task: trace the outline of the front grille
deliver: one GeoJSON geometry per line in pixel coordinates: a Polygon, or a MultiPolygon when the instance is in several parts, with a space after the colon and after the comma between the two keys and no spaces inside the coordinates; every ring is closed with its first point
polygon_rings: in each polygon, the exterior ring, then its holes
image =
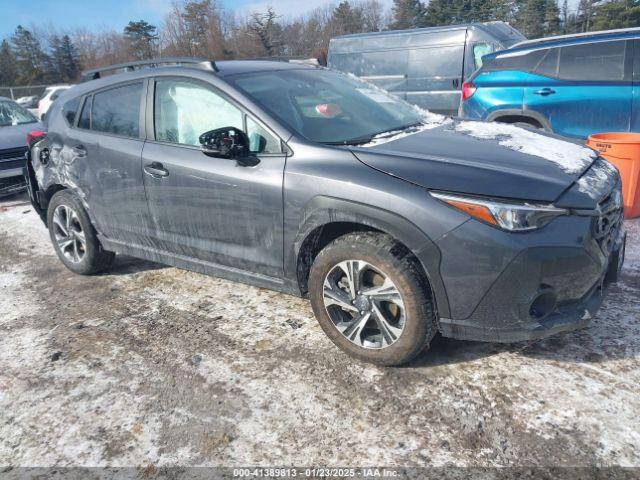
{"type": "Polygon", "coordinates": [[[0,150],[0,162],[11,161],[21,159],[19,160],[24,160],[27,149],[26,145],[23,147],[0,150]]]}
{"type": "Polygon", "coordinates": [[[598,204],[598,209],[599,215],[594,218],[593,225],[594,236],[604,254],[608,256],[613,250],[614,244],[619,232],[623,225],[623,206],[621,188],[619,184],[598,204]]]}
{"type": "Polygon", "coordinates": [[[9,170],[17,168],[23,168],[25,165],[25,159],[20,159],[22,160],[16,160],[4,161],[0,162],[0,171],[7,170],[9,170]]]}

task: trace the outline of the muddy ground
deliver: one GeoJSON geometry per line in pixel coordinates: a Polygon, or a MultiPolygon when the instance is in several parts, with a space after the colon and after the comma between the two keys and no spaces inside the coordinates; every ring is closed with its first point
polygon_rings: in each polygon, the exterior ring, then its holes
{"type": "Polygon", "coordinates": [[[318,327],[306,300],[121,256],[110,273],[92,277],[75,276],[57,260],[45,229],[23,196],[0,203],[0,466],[199,466],[203,465],[496,466],[578,466],[609,465],[640,466],[640,221],[627,222],[630,239],[627,263],[621,283],[611,289],[605,306],[588,329],[529,344],[499,345],[436,339],[430,351],[405,368],[377,368],[351,359],[334,347],[318,327]]]}

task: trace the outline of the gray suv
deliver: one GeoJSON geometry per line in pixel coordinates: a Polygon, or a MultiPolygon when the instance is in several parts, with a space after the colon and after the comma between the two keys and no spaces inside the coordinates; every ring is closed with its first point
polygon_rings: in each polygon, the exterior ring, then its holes
{"type": "Polygon", "coordinates": [[[300,296],[308,296],[320,325],[335,344],[353,356],[382,365],[405,364],[428,346],[435,334],[461,339],[506,342],[534,339],[585,326],[600,305],[607,283],[616,280],[624,257],[625,238],[619,176],[616,169],[585,147],[509,125],[454,121],[420,110],[354,77],[316,67],[268,61],[211,62],[182,59],[167,59],[126,65],[125,72],[99,78],[106,69],[88,73],[93,79],[64,92],[48,113],[44,132],[33,132],[27,174],[32,203],[44,219],[60,261],[77,274],[92,274],[108,268],[117,252],[300,296]]]}

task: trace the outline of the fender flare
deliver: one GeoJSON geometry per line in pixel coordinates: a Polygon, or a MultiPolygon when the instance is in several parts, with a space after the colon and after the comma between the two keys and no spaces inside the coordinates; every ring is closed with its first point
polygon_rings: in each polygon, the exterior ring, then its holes
{"type": "Polygon", "coordinates": [[[295,282],[298,289],[298,278],[297,274],[300,251],[305,241],[313,231],[321,227],[336,223],[344,222],[357,224],[387,233],[406,246],[418,259],[430,283],[438,316],[446,317],[450,311],[448,298],[440,273],[441,254],[439,249],[430,237],[409,220],[390,211],[357,202],[323,196],[319,196],[311,200],[301,213],[298,232],[285,249],[285,277],[295,282]]]}
{"type": "Polygon", "coordinates": [[[524,109],[499,109],[491,112],[487,117],[486,121],[493,122],[491,121],[496,121],[497,118],[505,116],[517,116],[534,120],[542,126],[546,132],[553,133],[549,120],[543,115],[536,111],[524,109]]]}

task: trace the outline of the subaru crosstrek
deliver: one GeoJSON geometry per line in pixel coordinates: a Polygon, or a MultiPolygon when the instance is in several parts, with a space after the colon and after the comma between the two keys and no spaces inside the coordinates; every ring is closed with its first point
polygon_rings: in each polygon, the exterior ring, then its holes
{"type": "Polygon", "coordinates": [[[640,28],[549,38],[519,43],[512,48],[483,57],[483,65],[463,86],[459,114],[462,118],[521,124],[572,138],[583,139],[596,132],[640,132],[640,104],[636,84],[640,79],[640,28]]]}
{"type": "Polygon", "coordinates": [[[451,338],[506,342],[533,339],[585,326],[600,304],[607,284],[616,279],[623,261],[625,239],[618,171],[590,149],[509,125],[454,121],[423,111],[357,79],[321,68],[268,61],[191,62],[174,60],[175,65],[141,68],[85,82],[60,95],[47,116],[45,131],[31,133],[31,160],[26,173],[33,205],[46,221],[55,250],[63,264],[78,274],[91,274],[108,268],[117,252],[310,298],[314,313],[327,335],[343,350],[363,360],[391,366],[407,362],[424,349],[438,331],[451,338]]]}

